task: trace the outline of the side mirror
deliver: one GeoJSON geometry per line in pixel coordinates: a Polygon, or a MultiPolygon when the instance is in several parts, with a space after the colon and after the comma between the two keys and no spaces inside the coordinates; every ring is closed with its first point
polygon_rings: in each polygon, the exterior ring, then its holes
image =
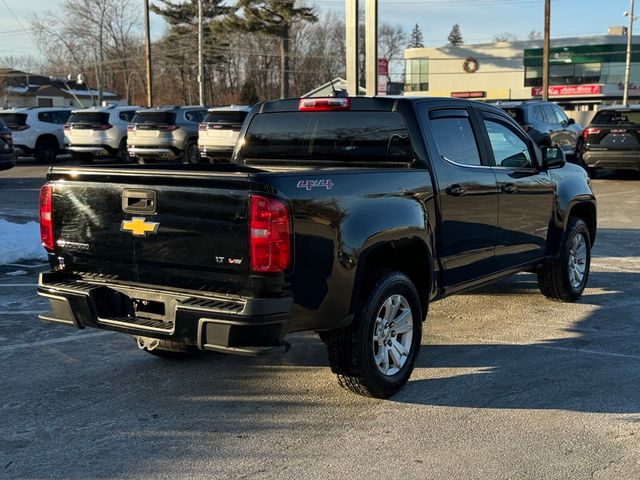
{"type": "Polygon", "coordinates": [[[542,151],[543,155],[543,165],[544,169],[559,168],[563,167],[566,163],[566,159],[564,151],[558,147],[543,147],[542,151]]]}
{"type": "Polygon", "coordinates": [[[574,118],[569,118],[567,123],[569,124],[567,125],[574,125],[576,123],[574,118]]]}

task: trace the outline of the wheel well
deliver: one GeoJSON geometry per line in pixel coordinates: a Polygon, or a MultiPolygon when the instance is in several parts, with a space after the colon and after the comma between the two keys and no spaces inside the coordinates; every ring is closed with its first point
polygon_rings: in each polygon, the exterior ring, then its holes
{"type": "Polygon", "coordinates": [[[596,235],[596,211],[595,206],[591,203],[581,203],[576,205],[570,210],[569,215],[575,217],[579,218],[584,221],[589,231],[591,246],[594,244],[596,235]]]}
{"type": "MultiPolygon", "coordinates": [[[[374,276],[376,271],[383,270],[395,270],[400,271],[407,275],[415,286],[420,298],[422,309],[426,312],[432,280],[432,268],[431,257],[425,244],[419,239],[408,239],[384,244],[373,248],[366,256],[364,266],[357,286],[361,286],[374,276]]],[[[356,291],[356,297],[361,290],[359,287],[356,291]]]]}
{"type": "Polygon", "coordinates": [[[58,139],[56,136],[49,134],[43,134],[38,137],[35,144],[35,148],[38,148],[38,145],[43,141],[48,140],[52,141],[55,145],[58,150],[60,147],[58,139]]]}

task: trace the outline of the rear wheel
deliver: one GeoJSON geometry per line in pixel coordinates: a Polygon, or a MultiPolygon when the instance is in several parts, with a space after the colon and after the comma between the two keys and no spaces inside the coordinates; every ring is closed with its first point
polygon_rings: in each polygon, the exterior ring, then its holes
{"type": "Polygon", "coordinates": [[[193,346],[167,340],[154,339],[146,337],[133,336],[138,348],[152,355],[163,358],[172,359],[182,359],[190,357],[197,353],[197,349],[193,346]]]}
{"type": "Polygon", "coordinates": [[[57,141],[51,138],[42,138],[37,141],[34,152],[34,156],[37,162],[42,163],[50,163],[54,161],[58,153],[58,148],[57,141]]]}
{"type": "Polygon", "coordinates": [[[117,155],[119,161],[125,163],[132,163],[135,159],[129,155],[127,147],[127,142],[126,138],[123,138],[120,143],[119,146],[118,150],[117,155]]]}
{"type": "Polygon", "coordinates": [[[574,302],[581,296],[587,284],[590,268],[591,248],[589,231],[585,223],[580,218],[572,217],[568,221],[567,231],[561,244],[558,258],[544,264],[538,271],[538,282],[541,292],[549,299],[566,302],[574,302]]]}
{"type": "Polygon", "coordinates": [[[326,344],[331,369],[337,376],[339,384],[344,388],[361,395],[380,398],[386,398],[398,392],[409,379],[420,347],[422,327],[422,311],[418,295],[414,286],[408,277],[400,272],[383,272],[370,289],[350,326],[340,329],[321,333],[326,344]]]}
{"type": "Polygon", "coordinates": [[[196,142],[192,140],[187,142],[184,153],[183,163],[196,164],[200,162],[200,157],[198,148],[196,142]]]}

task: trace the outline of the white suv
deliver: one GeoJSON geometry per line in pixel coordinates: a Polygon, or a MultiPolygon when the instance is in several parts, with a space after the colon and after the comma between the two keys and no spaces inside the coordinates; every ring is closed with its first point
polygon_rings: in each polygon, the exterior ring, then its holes
{"type": "Polygon", "coordinates": [[[251,106],[241,105],[237,106],[234,105],[226,107],[218,107],[209,109],[207,114],[199,128],[198,148],[202,159],[208,159],[209,161],[226,160],[230,158],[238,139],[240,130],[245,119],[251,109],[251,106]]]}
{"type": "Polygon", "coordinates": [[[0,110],[0,119],[12,130],[14,146],[18,156],[29,156],[33,155],[38,162],[52,162],[64,149],[64,136],[63,127],[71,113],[71,109],[65,108],[50,107],[38,108],[20,108],[0,110]]]}
{"type": "Polygon", "coordinates": [[[127,152],[127,128],[139,107],[133,106],[125,107],[96,107],[73,111],[64,128],[64,132],[67,149],[75,158],[88,163],[93,162],[94,158],[106,156],[116,157],[121,161],[128,162],[130,158],[127,152]]]}

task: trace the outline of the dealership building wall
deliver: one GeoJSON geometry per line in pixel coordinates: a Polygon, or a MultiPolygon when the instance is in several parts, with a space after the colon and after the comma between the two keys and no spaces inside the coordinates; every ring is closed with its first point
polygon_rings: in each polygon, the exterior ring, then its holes
{"type": "MultiPolygon", "coordinates": [[[[404,53],[405,65],[405,95],[412,95],[469,98],[492,101],[503,100],[523,100],[542,97],[542,40],[485,44],[406,49],[404,53]]],[[[627,35],[603,35],[597,36],[552,39],[550,55],[550,81],[549,98],[567,109],[586,112],[595,110],[598,105],[620,103],[622,99],[627,35]]],[[[640,37],[633,36],[630,103],[640,103],[640,37]]]]}

